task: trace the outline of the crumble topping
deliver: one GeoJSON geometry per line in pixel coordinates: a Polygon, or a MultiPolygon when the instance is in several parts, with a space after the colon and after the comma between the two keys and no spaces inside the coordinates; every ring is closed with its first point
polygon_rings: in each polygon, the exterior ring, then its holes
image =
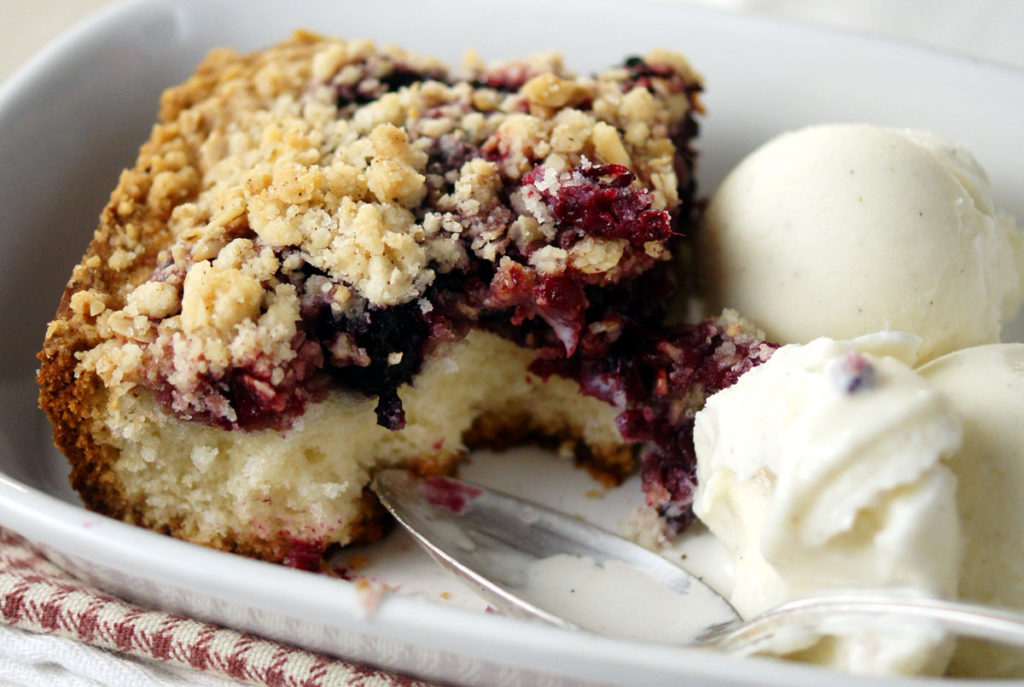
{"type": "Polygon", "coordinates": [[[379,396],[378,421],[395,429],[405,422],[396,388],[413,377],[429,347],[470,327],[492,328],[528,346],[572,356],[587,327],[604,316],[591,307],[592,287],[616,288],[668,261],[668,244],[689,218],[691,149],[700,82],[682,57],[660,50],[589,78],[569,73],[555,52],[487,67],[471,54],[460,72],[395,48],[304,35],[253,57],[215,50],[189,83],[164,94],[162,119],[139,160],[143,175],[125,175],[114,211],[123,220],[120,233],[100,228],[112,250],[104,256],[106,270],[131,272],[135,286],[111,297],[80,290],[70,301],[76,318],[95,331],[100,344],[79,354],[80,368],[93,369],[117,396],[142,383],[178,416],[227,428],[287,427],[303,406],[333,384],[379,396]],[[165,218],[168,236],[147,277],[143,263],[143,228],[133,223],[141,203],[165,218]]]}
{"type": "Polygon", "coordinates": [[[595,338],[583,344],[594,349],[591,358],[539,359],[530,368],[541,376],[556,374],[578,380],[582,393],[594,396],[622,409],[615,421],[622,438],[643,445],[640,474],[646,503],[662,519],[661,533],[670,538],[687,528],[693,520],[692,503],[696,490],[696,458],[693,446],[694,417],[708,396],[732,385],[744,373],[769,359],[778,346],[766,342],[764,333],[742,319],[735,311],[726,310],[719,316],[696,323],[657,328],[636,319],[621,327],[609,343],[606,329],[594,332],[595,338]]]}

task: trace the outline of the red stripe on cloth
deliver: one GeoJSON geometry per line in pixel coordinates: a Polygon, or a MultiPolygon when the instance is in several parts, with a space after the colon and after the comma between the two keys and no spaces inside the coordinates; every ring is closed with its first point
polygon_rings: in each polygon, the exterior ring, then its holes
{"type": "Polygon", "coordinates": [[[243,679],[249,677],[249,663],[247,654],[249,651],[254,639],[247,635],[242,637],[235,646],[233,651],[227,658],[224,670],[226,674],[237,679],[243,679]]]}
{"type": "Polygon", "coordinates": [[[23,619],[24,615],[24,598],[27,591],[31,588],[31,584],[22,579],[13,589],[4,596],[2,607],[2,613],[5,620],[10,623],[15,623],[23,619]]]}
{"type": "Polygon", "coordinates": [[[138,608],[132,608],[128,612],[123,618],[112,626],[114,647],[120,650],[129,650],[135,648],[136,643],[135,626],[135,622],[145,611],[138,608]]]}
{"type": "Polygon", "coordinates": [[[77,619],[71,626],[73,633],[84,642],[92,642],[97,632],[99,624],[99,611],[106,602],[105,600],[97,598],[91,598],[86,607],[77,619]]]}
{"type": "Polygon", "coordinates": [[[262,687],[422,687],[429,685],[214,625],[140,607],[106,594],[75,578],[46,559],[39,550],[21,537],[0,526],[0,614],[4,623],[26,630],[58,635],[128,655],[152,659],[229,677],[262,687]]]}
{"type": "Polygon", "coordinates": [[[205,626],[201,630],[195,642],[187,647],[187,656],[184,660],[192,667],[199,670],[206,670],[211,664],[210,644],[216,634],[216,629],[210,626],[205,626]]]}
{"type": "Polygon", "coordinates": [[[319,657],[315,665],[310,668],[308,676],[301,684],[300,687],[317,687],[319,680],[322,680],[327,671],[328,660],[322,657],[319,657]]]}
{"type": "Polygon", "coordinates": [[[276,653],[271,663],[265,670],[263,676],[263,681],[270,687],[289,687],[284,668],[288,660],[288,651],[282,647],[276,653]]]}
{"type": "Polygon", "coordinates": [[[159,660],[165,660],[170,657],[174,647],[174,642],[173,631],[180,623],[178,619],[174,617],[167,617],[162,620],[159,628],[148,641],[149,646],[148,653],[159,660]]]}

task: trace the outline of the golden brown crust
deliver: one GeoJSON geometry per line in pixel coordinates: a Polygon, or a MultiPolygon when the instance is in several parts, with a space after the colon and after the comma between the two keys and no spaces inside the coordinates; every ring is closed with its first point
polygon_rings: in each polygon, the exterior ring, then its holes
{"type": "MultiPolygon", "coordinates": [[[[77,354],[96,346],[102,338],[95,328],[96,309],[116,310],[124,306],[127,292],[150,277],[160,254],[174,240],[167,222],[174,208],[194,197],[201,181],[196,172],[198,143],[206,133],[202,121],[177,122],[181,112],[210,97],[220,83],[242,70],[254,71],[266,56],[260,53],[245,57],[225,48],[212,51],[186,82],[163,92],[158,119],[133,168],[122,172],[84,255],[67,284],[39,355],[41,364],[37,378],[40,389],[39,402],[54,426],[54,442],[68,456],[72,469],[70,480],[88,507],[110,516],[145,524],[141,510],[125,502],[116,478],[106,469],[116,452],[96,435],[97,414],[104,411],[107,392],[95,372],[78,370],[77,354]]],[[[297,34],[290,49],[311,51],[315,39],[308,34],[297,34]]]]}
{"type": "Polygon", "coordinates": [[[199,182],[185,183],[172,195],[152,193],[156,175],[179,172],[193,156],[172,120],[186,104],[207,97],[216,81],[216,74],[229,60],[240,60],[220,50],[205,61],[191,80],[165,93],[161,108],[162,123],[154,126],[150,140],[142,146],[136,166],[123,172],[103,211],[94,236],[67,285],[45,339],[37,380],[40,388],[39,403],[53,424],[55,444],[65,453],[71,465],[70,482],[89,508],[109,516],[133,522],[145,521],[139,508],[126,502],[116,476],[107,469],[117,451],[99,440],[95,432],[96,416],[105,406],[106,391],[101,380],[92,371],[78,372],[76,355],[100,342],[88,304],[76,309],[72,302],[76,294],[95,293],[108,309],[122,308],[127,290],[149,278],[159,253],[172,240],[166,224],[173,206],[189,197],[199,182]],[[129,264],[111,259],[120,250],[129,264]],[[185,152],[184,160],[173,154],[185,152]]]}
{"type": "MultiPolygon", "coordinates": [[[[94,293],[107,309],[122,308],[128,290],[149,278],[159,254],[172,240],[166,222],[174,206],[190,197],[199,183],[186,177],[173,194],[154,193],[154,181],[160,173],[176,174],[194,160],[194,150],[185,141],[173,119],[190,104],[209,96],[218,79],[218,73],[245,60],[229,51],[216,51],[200,65],[195,75],[181,86],[166,91],[161,102],[160,121],[153,129],[150,140],[142,146],[135,168],[123,172],[100,217],[99,225],[79,265],[75,267],[49,328],[39,357],[41,365],[36,379],[40,388],[39,403],[53,424],[55,444],[66,454],[71,466],[70,483],[90,509],[129,522],[147,525],[144,509],[125,500],[121,484],[109,467],[117,452],[97,435],[98,415],[106,406],[107,392],[101,380],[91,371],[79,371],[76,355],[100,342],[89,304],[72,307],[76,294],[94,293]]],[[[156,530],[167,531],[172,528],[154,525],[156,530]]]]}

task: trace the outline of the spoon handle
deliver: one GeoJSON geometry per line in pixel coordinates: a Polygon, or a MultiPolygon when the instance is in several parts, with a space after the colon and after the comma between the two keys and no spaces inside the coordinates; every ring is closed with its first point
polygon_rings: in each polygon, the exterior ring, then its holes
{"type": "Polygon", "coordinates": [[[702,645],[727,651],[745,654],[757,652],[781,632],[795,629],[820,630],[828,626],[839,627],[839,623],[853,621],[859,618],[869,618],[873,624],[902,619],[929,621],[954,634],[1004,644],[1024,647],[1024,614],[988,606],[916,596],[895,591],[850,590],[830,593],[784,603],[746,622],[724,624],[708,630],[697,640],[702,645]]]}

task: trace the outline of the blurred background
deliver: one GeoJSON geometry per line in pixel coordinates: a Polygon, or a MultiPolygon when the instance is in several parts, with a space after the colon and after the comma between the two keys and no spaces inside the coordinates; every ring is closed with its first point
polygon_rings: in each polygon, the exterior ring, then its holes
{"type": "MultiPolygon", "coordinates": [[[[646,0],[656,2],[701,5],[724,11],[748,12],[893,38],[955,52],[1024,69],[1024,0],[646,0]]],[[[114,4],[114,0],[48,0],[44,2],[26,2],[22,0],[0,0],[0,82],[48,41],[87,15],[108,5],[114,4]]]]}

